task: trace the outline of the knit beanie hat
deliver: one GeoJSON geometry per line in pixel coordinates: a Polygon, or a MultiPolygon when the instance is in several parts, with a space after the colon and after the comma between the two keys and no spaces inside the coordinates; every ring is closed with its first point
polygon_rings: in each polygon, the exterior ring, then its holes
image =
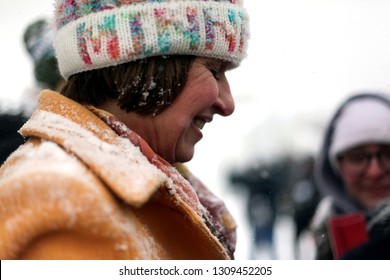
{"type": "Polygon", "coordinates": [[[53,45],[54,37],[54,29],[48,20],[44,19],[39,19],[28,25],[23,35],[24,44],[34,64],[34,71],[35,79],[40,83],[53,89],[62,78],[59,72],[56,58],[55,57],[53,45]]]}
{"type": "Polygon", "coordinates": [[[243,0],[56,0],[55,13],[57,32],[54,45],[61,73],[66,79],[73,74],[94,69],[98,69],[152,56],[177,55],[190,55],[211,57],[231,62],[234,66],[238,66],[246,54],[249,24],[247,14],[242,4],[243,0]]]}
{"type": "Polygon", "coordinates": [[[332,140],[329,151],[329,159],[333,166],[336,162],[336,159],[339,154],[357,146],[370,143],[383,144],[390,144],[390,109],[389,105],[377,99],[365,98],[360,98],[352,101],[345,107],[336,122],[332,140]]]}

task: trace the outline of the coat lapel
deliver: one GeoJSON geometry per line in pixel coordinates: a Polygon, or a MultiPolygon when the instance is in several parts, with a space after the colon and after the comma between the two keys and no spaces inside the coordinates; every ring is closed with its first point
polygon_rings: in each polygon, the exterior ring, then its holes
{"type": "Polygon", "coordinates": [[[135,146],[128,140],[120,137],[100,119],[87,109],[75,102],[52,91],[42,91],[37,109],[32,116],[21,129],[20,133],[26,137],[37,137],[55,142],[61,146],[67,151],[77,156],[105,183],[109,186],[114,193],[129,204],[135,206],[140,206],[146,202],[158,188],[167,183],[167,177],[157,168],[151,164],[141,152],[139,148],[135,146]]]}

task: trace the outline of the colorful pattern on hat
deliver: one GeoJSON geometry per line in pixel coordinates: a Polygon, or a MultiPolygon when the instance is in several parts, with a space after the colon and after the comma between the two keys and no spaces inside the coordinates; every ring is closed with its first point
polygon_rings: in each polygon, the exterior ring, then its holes
{"type": "Polygon", "coordinates": [[[75,73],[111,66],[152,56],[180,54],[212,57],[228,61],[237,66],[246,55],[247,43],[249,32],[248,16],[242,5],[242,0],[57,0],[55,16],[58,31],[56,36],[55,47],[61,73],[66,78],[75,73]]]}

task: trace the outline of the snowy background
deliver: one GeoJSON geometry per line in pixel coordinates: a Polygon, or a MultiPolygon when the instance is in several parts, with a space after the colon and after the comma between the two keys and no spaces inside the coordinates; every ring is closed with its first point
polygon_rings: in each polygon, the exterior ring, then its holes
{"type": "MultiPolygon", "coordinates": [[[[239,226],[236,259],[248,259],[251,242],[248,223],[245,218],[245,194],[235,193],[228,188],[227,171],[234,167],[243,166],[258,158],[269,159],[281,154],[301,155],[316,153],[324,124],[337,105],[349,95],[361,91],[390,91],[390,0],[245,0],[251,19],[251,37],[248,56],[240,68],[229,73],[232,91],[236,101],[236,112],[228,118],[218,118],[204,128],[204,138],[196,147],[195,158],[188,164],[193,172],[216,193],[224,199],[232,211],[239,226]]],[[[31,61],[22,45],[22,34],[27,25],[42,16],[51,16],[53,0],[17,0],[3,2],[0,12],[0,43],[1,78],[0,103],[2,107],[18,107],[26,93],[34,87],[31,61]]],[[[276,234],[278,259],[293,259],[291,239],[293,225],[290,217],[279,217],[276,234]]]]}

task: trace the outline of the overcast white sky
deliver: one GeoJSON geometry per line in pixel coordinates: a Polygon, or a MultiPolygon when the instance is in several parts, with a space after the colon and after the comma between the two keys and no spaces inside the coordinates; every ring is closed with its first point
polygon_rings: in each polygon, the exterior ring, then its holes
{"type": "MultiPolygon", "coordinates": [[[[218,118],[204,129],[204,139],[197,145],[195,157],[189,165],[196,174],[217,193],[224,197],[232,206],[234,214],[239,219],[242,214],[236,206],[241,204],[225,191],[225,170],[234,164],[241,165],[255,157],[266,157],[279,151],[298,152],[316,152],[323,124],[338,103],[350,94],[360,91],[390,91],[390,0],[245,0],[251,19],[251,37],[248,56],[240,68],[230,73],[231,87],[236,99],[236,111],[229,119],[218,118]]],[[[15,0],[3,2],[0,12],[0,43],[1,78],[0,103],[5,104],[17,104],[21,99],[24,92],[33,86],[32,71],[32,64],[22,45],[22,34],[26,25],[42,15],[51,16],[53,0],[15,0]]],[[[242,240],[245,236],[242,232],[239,239],[237,258],[245,258],[246,246],[242,240]]]]}

